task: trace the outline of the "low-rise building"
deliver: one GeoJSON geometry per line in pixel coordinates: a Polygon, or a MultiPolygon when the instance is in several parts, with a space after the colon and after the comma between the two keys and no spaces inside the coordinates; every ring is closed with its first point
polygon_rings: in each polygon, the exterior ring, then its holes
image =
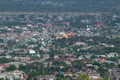
{"type": "Polygon", "coordinates": [[[43,76],[39,76],[38,75],[37,80],[55,80],[55,76],[53,75],[41,75],[43,76]]]}

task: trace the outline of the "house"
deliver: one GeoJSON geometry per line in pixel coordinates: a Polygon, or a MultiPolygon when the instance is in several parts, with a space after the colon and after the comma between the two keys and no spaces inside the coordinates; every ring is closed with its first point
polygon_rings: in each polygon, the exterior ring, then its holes
{"type": "Polygon", "coordinates": [[[85,58],[83,56],[78,56],[80,57],[77,59],[81,60],[85,58]]]}
{"type": "Polygon", "coordinates": [[[8,74],[0,73],[0,78],[5,79],[6,79],[7,75],[8,74]]]}
{"type": "Polygon", "coordinates": [[[64,76],[71,76],[72,77],[73,76],[72,72],[66,72],[65,71],[64,76]]]}
{"type": "Polygon", "coordinates": [[[90,80],[99,80],[100,78],[100,74],[96,72],[90,72],[88,73],[90,80]]]}
{"type": "Polygon", "coordinates": [[[116,53],[109,53],[111,54],[107,54],[108,59],[109,58],[113,57],[117,57],[120,56],[116,53]]]}
{"type": "Polygon", "coordinates": [[[69,65],[71,65],[71,63],[73,60],[73,58],[60,58],[59,61],[62,61],[69,65]]]}
{"type": "Polygon", "coordinates": [[[20,57],[20,61],[22,62],[26,62],[30,60],[30,57],[20,57]]]}
{"type": "Polygon", "coordinates": [[[88,58],[80,60],[85,64],[92,64],[94,62],[90,59],[86,59],[88,58]]]}
{"type": "Polygon", "coordinates": [[[93,65],[94,64],[89,64],[89,63],[85,65],[88,67],[92,67],[93,65]]]}
{"type": "Polygon", "coordinates": [[[44,54],[43,57],[43,59],[49,59],[50,57],[50,55],[48,54],[44,54]]]}
{"type": "Polygon", "coordinates": [[[0,78],[3,78],[4,80],[8,79],[6,80],[26,80],[28,78],[27,74],[26,74],[22,71],[16,70],[14,71],[8,72],[0,73],[0,78]]]}
{"type": "Polygon", "coordinates": [[[101,63],[106,62],[106,58],[98,58],[94,60],[97,61],[101,63]]]}
{"type": "Polygon", "coordinates": [[[120,64],[120,59],[118,59],[118,64],[120,64]]]}
{"type": "Polygon", "coordinates": [[[56,71],[52,73],[54,73],[54,75],[60,74],[58,73],[60,72],[56,71]]]}
{"type": "Polygon", "coordinates": [[[120,72],[116,72],[115,74],[115,78],[116,80],[120,80],[120,72]]]}
{"type": "Polygon", "coordinates": [[[16,71],[9,72],[7,78],[11,80],[13,80],[16,79],[14,80],[18,79],[25,80],[24,75],[25,73],[23,71],[15,70],[16,71]]]}
{"type": "Polygon", "coordinates": [[[110,80],[120,80],[120,68],[116,68],[109,70],[110,78],[110,80]]]}
{"type": "MultiPolygon", "coordinates": [[[[4,49],[0,48],[0,54],[2,54],[6,51],[4,49]]],[[[1,45],[0,44],[0,46],[1,46],[1,45]]]]}
{"type": "Polygon", "coordinates": [[[58,59],[59,57],[60,56],[56,54],[55,56],[54,54],[54,59],[58,59]]]}
{"type": "Polygon", "coordinates": [[[29,52],[31,54],[35,54],[37,52],[34,50],[30,49],[29,52]]]}
{"type": "Polygon", "coordinates": [[[77,80],[77,77],[72,77],[72,80],[77,80]]]}
{"type": "Polygon", "coordinates": [[[0,69],[3,69],[9,67],[9,65],[7,64],[0,64],[0,69]]]}
{"type": "Polygon", "coordinates": [[[39,76],[38,75],[37,80],[55,80],[55,76],[53,75],[41,75],[43,76],[39,76]]]}
{"type": "Polygon", "coordinates": [[[80,46],[81,45],[85,46],[87,44],[83,42],[79,42],[79,41],[75,43],[76,46],[80,46]]]}

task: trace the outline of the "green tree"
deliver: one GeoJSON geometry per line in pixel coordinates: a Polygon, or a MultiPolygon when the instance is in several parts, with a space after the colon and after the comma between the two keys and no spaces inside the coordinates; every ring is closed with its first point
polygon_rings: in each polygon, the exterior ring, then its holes
{"type": "Polygon", "coordinates": [[[17,69],[15,65],[10,65],[7,69],[6,67],[6,71],[12,71],[17,69]]]}
{"type": "Polygon", "coordinates": [[[4,57],[2,58],[0,58],[0,64],[7,63],[11,62],[11,60],[4,57]]]}
{"type": "Polygon", "coordinates": [[[78,80],[90,80],[88,75],[85,73],[83,73],[78,76],[78,80]]]}
{"type": "Polygon", "coordinates": [[[109,77],[105,77],[105,78],[102,79],[104,80],[110,80],[110,78],[109,77]]]}
{"type": "Polygon", "coordinates": [[[0,80],[5,80],[2,78],[0,78],[0,80]]]}

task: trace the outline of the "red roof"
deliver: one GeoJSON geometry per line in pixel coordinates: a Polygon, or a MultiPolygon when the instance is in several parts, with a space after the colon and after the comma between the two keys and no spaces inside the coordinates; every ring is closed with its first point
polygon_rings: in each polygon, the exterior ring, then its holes
{"type": "Polygon", "coordinates": [[[71,61],[71,58],[61,58],[58,60],[63,61],[71,61]]]}
{"type": "Polygon", "coordinates": [[[0,64],[0,67],[6,68],[4,67],[9,67],[9,65],[5,64],[0,64]]]}
{"type": "Polygon", "coordinates": [[[45,23],[44,25],[43,23],[43,26],[48,27],[53,26],[49,23],[45,23]]]}
{"type": "Polygon", "coordinates": [[[28,75],[26,73],[24,76],[24,79],[27,79],[28,77],[28,75]]]}
{"type": "Polygon", "coordinates": [[[97,25],[99,27],[104,25],[104,23],[102,22],[97,22],[96,26],[97,25]]]}
{"type": "Polygon", "coordinates": [[[69,24],[71,23],[69,22],[64,22],[62,24],[70,25],[69,24]]]}
{"type": "Polygon", "coordinates": [[[60,72],[56,71],[54,73],[55,75],[59,73],[60,72]]]}

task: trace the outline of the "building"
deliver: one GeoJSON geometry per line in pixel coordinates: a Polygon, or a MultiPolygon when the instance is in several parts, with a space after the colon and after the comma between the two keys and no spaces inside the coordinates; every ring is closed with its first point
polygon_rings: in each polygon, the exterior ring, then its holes
{"type": "Polygon", "coordinates": [[[41,75],[43,76],[39,76],[38,75],[37,80],[55,80],[55,76],[53,75],[41,75]]]}
{"type": "Polygon", "coordinates": [[[96,72],[90,72],[88,73],[90,80],[99,80],[100,78],[100,74],[96,72]]]}

